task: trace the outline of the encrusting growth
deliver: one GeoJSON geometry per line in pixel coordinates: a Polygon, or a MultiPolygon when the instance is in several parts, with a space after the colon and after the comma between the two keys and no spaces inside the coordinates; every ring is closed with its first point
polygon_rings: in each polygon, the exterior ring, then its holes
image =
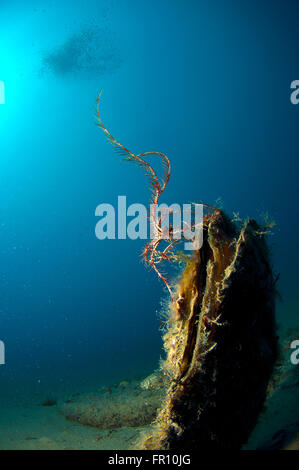
{"type": "Polygon", "coordinates": [[[275,281],[273,277],[266,242],[255,221],[249,220],[238,233],[233,223],[221,212],[217,217],[205,224],[203,246],[194,256],[193,260],[188,263],[177,288],[178,298],[176,305],[170,304],[172,319],[163,338],[166,355],[162,370],[169,380],[164,402],[150,431],[135,446],[142,449],[180,450],[185,449],[239,449],[247,440],[256,423],[265,399],[267,387],[277,355],[277,341],[274,316],[275,310],[275,281]]]}

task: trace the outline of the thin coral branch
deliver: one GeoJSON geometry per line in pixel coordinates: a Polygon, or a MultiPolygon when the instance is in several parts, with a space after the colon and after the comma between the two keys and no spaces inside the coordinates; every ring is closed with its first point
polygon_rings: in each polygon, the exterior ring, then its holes
{"type": "Polygon", "coordinates": [[[97,119],[97,124],[103,131],[108,140],[116,149],[120,154],[125,156],[124,160],[128,161],[132,161],[138,164],[144,171],[149,181],[153,193],[151,202],[154,207],[152,224],[156,238],[152,242],[148,243],[143,251],[143,260],[152,267],[166,286],[172,298],[173,296],[170,286],[165,276],[156,266],[157,261],[156,258],[161,259],[161,255],[158,253],[157,249],[162,240],[159,227],[156,223],[155,217],[156,209],[160,196],[165,189],[170,179],[170,163],[168,157],[164,154],[160,152],[147,152],[136,155],[125,147],[116,139],[112,135],[107,129],[102,122],[99,110],[99,104],[102,91],[100,92],[97,99],[96,113],[97,119]],[[149,156],[152,155],[156,155],[160,157],[165,168],[164,177],[160,182],[152,166],[141,157],[149,156]]]}
{"type": "MultiPolygon", "coordinates": [[[[118,140],[114,138],[104,125],[101,119],[99,109],[99,104],[101,95],[101,91],[98,96],[96,110],[97,124],[103,131],[109,143],[113,145],[117,152],[123,156],[125,161],[132,161],[142,168],[150,184],[152,194],[151,203],[151,210],[149,214],[149,218],[153,234],[153,239],[146,244],[142,252],[142,256],[143,260],[150,268],[154,270],[165,285],[170,294],[172,301],[174,301],[174,295],[166,276],[158,266],[163,261],[171,261],[178,258],[173,252],[174,247],[188,231],[193,230],[200,227],[183,222],[183,226],[178,229],[171,226],[166,230],[162,225],[166,218],[173,212],[166,210],[165,215],[157,217],[157,211],[159,199],[169,182],[171,171],[170,161],[166,155],[160,152],[147,152],[135,154],[122,145],[118,140]],[[154,169],[143,157],[149,157],[152,156],[158,156],[162,163],[164,170],[163,176],[159,179],[154,169]],[[165,248],[159,249],[162,242],[167,243],[165,248]]],[[[218,216],[220,211],[217,208],[203,204],[210,211],[205,217],[202,223],[203,226],[218,216]]],[[[193,202],[193,206],[197,205],[193,202]]]]}

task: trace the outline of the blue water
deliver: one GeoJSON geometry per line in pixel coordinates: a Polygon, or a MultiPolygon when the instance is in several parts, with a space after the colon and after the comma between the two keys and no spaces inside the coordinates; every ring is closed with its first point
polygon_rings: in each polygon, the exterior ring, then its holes
{"type": "Polygon", "coordinates": [[[1,338],[6,348],[6,364],[0,367],[2,394],[38,395],[48,390],[90,388],[95,385],[148,374],[157,366],[162,350],[157,311],[167,294],[158,278],[143,266],[140,255],[144,242],[139,240],[98,240],[95,235],[95,209],[99,203],[116,204],[118,195],[127,195],[128,204],[136,202],[148,204],[149,187],[140,169],[121,160],[95,125],[95,104],[98,93],[102,88],[101,111],[105,126],[127,147],[136,153],[154,150],[167,153],[172,165],[171,179],[161,202],[171,203],[204,202],[212,205],[219,197],[227,213],[239,212],[240,216],[258,218],[265,212],[278,223],[269,239],[275,272],[280,273],[279,290],[283,301],[278,303],[277,321],[287,327],[298,326],[298,139],[299,107],[290,103],[290,83],[299,77],[298,50],[299,5],[295,0],[285,2],[177,0],[30,1],[0,0],[0,79],[5,83],[5,104],[0,106],[0,286],[1,338]]]}

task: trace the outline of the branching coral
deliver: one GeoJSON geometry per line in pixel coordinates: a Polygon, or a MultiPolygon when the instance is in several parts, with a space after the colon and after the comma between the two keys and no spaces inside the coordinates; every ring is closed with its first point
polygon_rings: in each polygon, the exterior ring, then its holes
{"type": "MultiPolygon", "coordinates": [[[[277,341],[275,323],[275,284],[264,233],[273,225],[267,224],[263,229],[253,220],[249,220],[240,228],[217,208],[204,205],[208,212],[201,222],[203,242],[187,260],[187,266],[176,289],[172,288],[160,268],[161,261],[173,261],[179,256],[174,250],[178,234],[173,227],[165,236],[162,225],[166,213],[157,219],[158,202],[170,179],[170,164],[166,155],[158,152],[148,152],[136,155],[127,149],[114,138],[102,123],[99,112],[99,95],[97,105],[97,122],[108,139],[125,158],[138,164],[144,171],[149,180],[152,191],[152,211],[150,217],[154,237],[143,249],[143,259],[158,275],[169,290],[172,300],[169,307],[170,313],[166,332],[163,338],[167,357],[160,367],[166,378],[165,383],[168,387],[165,398],[150,432],[137,442],[136,447],[144,449],[185,450],[199,448],[204,450],[239,449],[247,440],[256,423],[262,409],[277,353],[277,341]],[[146,160],[151,155],[158,155],[165,168],[164,176],[160,181],[153,168],[146,160]],[[162,242],[166,242],[166,249],[161,248],[162,242]]],[[[195,228],[191,221],[189,226],[179,227],[180,235],[184,236],[186,229],[195,228]]],[[[234,221],[241,222],[236,214],[234,221]]]]}
{"type": "MultiPolygon", "coordinates": [[[[99,110],[99,104],[101,95],[101,91],[98,96],[96,110],[97,124],[103,131],[109,143],[112,144],[117,152],[124,157],[124,161],[131,161],[137,164],[144,172],[149,182],[152,194],[150,204],[149,216],[152,235],[152,239],[145,245],[142,255],[144,262],[154,270],[165,285],[168,290],[173,302],[175,301],[173,291],[167,278],[160,266],[162,261],[170,261],[177,260],[178,256],[174,253],[174,248],[177,243],[184,238],[185,234],[200,228],[194,224],[183,221],[183,226],[175,227],[170,225],[167,229],[163,228],[163,223],[171,214],[174,215],[172,210],[166,209],[162,215],[158,216],[158,208],[159,200],[169,181],[171,172],[170,162],[167,156],[163,153],[154,151],[135,154],[122,145],[118,140],[114,138],[104,125],[101,118],[99,110]],[[151,156],[158,156],[164,169],[162,178],[158,178],[157,174],[151,165],[145,159],[151,156]],[[163,244],[167,246],[162,248],[163,244]]],[[[217,216],[219,210],[214,207],[202,204],[209,210],[203,221],[203,226],[210,220],[217,216]]],[[[192,204],[192,213],[196,204],[192,204]]],[[[192,215],[190,213],[190,222],[192,215]]]]}

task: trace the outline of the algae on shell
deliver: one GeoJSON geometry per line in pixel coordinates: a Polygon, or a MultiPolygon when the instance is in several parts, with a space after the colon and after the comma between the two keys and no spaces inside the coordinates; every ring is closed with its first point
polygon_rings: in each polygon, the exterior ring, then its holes
{"type": "Polygon", "coordinates": [[[265,399],[267,387],[277,355],[277,341],[275,323],[275,284],[264,234],[254,220],[247,220],[239,234],[233,223],[219,210],[217,217],[210,220],[204,226],[203,245],[187,265],[177,289],[177,303],[171,306],[172,312],[168,329],[163,339],[167,356],[162,367],[170,382],[164,401],[150,432],[139,441],[137,448],[146,449],[239,449],[247,440],[256,423],[265,399]]]}

